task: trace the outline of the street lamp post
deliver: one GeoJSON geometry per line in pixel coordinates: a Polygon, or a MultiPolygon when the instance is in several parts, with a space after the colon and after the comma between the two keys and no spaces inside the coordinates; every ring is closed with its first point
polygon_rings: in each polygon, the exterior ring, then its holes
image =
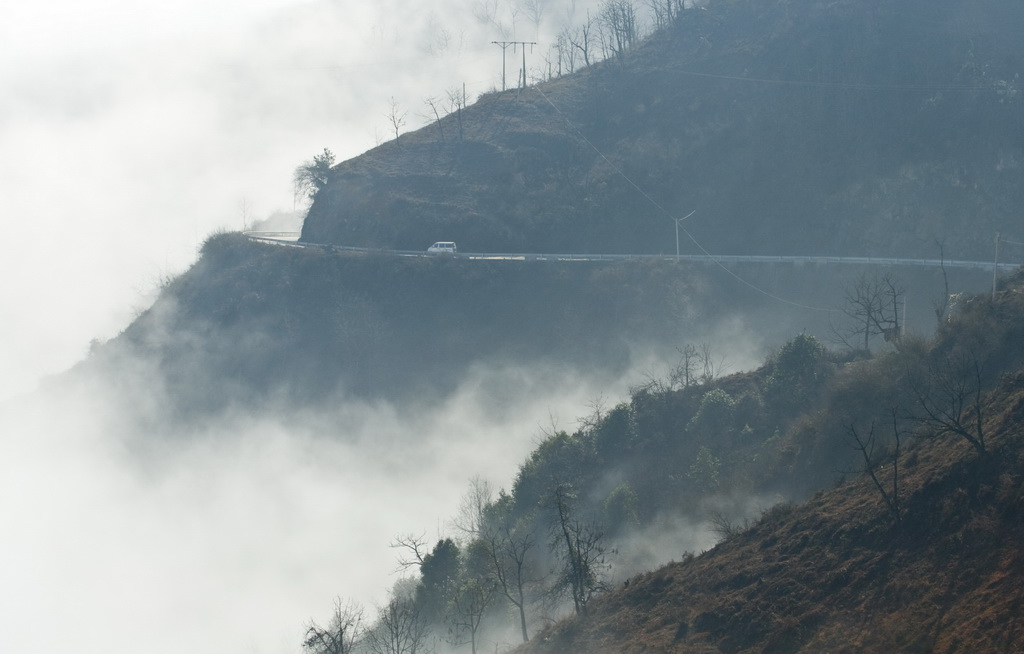
{"type": "Polygon", "coordinates": [[[674,218],[675,226],[676,252],[676,262],[678,263],[680,257],[679,234],[679,225],[681,221],[685,220],[694,214],[696,209],[685,216],[681,218],[674,218]]]}
{"type": "Polygon", "coordinates": [[[997,279],[999,250],[1000,234],[997,232],[995,236],[995,250],[993,268],[992,293],[992,300],[995,301],[997,279]]]}

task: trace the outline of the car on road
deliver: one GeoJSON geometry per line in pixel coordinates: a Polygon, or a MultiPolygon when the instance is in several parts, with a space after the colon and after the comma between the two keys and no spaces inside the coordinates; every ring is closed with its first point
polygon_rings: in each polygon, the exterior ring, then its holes
{"type": "Polygon", "coordinates": [[[457,254],[457,250],[456,243],[452,242],[436,242],[427,249],[427,254],[432,255],[445,255],[455,257],[457,254]]]}

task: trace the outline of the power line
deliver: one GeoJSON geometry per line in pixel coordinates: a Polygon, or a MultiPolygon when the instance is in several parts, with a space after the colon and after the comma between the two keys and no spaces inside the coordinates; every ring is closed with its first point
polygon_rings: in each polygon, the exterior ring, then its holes
{"type": "MultiPolygon", "coordinates": [[[[367,59],[345,63],[288,63],[284,62],[259,64],[247,63],[244,67],[248,70],[314,71],[318,70],[335,71],[342,71],[359,70],[371,68],[400,66],[405,67],[423,60],[423,56],[409,55],[400,57],[367,59]]],[[[455,50],[449,51],[445,54],[460,59],[467,57],[475,57],[483,53],[486,48],[465,46],[455,50]]],[[[219,64],[218,68],[236,70],[241,67],[234,64],[219,64]]]]}
{"type": "Polygon", "coordinates": [[[752,77],[707,73],[681,69],[670,69],[669,72],[685,76],[776,85],[832,88],[873,91],[958,91],[971,92],[991,90],[996,87],[990,85],[980,86],[956,85],[897,85],[845,82],[835,82],[752,77]]]}
{"type": "Polygon", "coordinates": [[[526,84],[526,45],[536,45],[536,42],[514,41],[492,41],[491,43],[499,46],[502,50],[502,91],[506,90],[506,52],[508,47],[513,47],[513,53],[517,46],[522,46],[523,54],[523,60],[521,82],[521,88],[525,88],[526,84]]]}

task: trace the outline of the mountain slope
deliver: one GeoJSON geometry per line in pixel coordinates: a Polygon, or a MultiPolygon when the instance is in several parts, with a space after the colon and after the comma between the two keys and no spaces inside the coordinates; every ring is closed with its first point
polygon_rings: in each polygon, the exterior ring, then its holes
{"type": "Polygon", "coordinates": [[[437,239],[457,240],[464,251],[673,252],[674,218],[698,211],[685,225],[710,251],[724,253],[793,253],[935,257],[942,241],[948,257],[988,259],[996,231],[1015,233],[1014,208],[1022,201],[1019,179],[1024,157],[1019,70],[1024,48],[1014,31],[1024,9],[1001,0],[920,2],[791,0],[777,3],[718,0],[684,12],[672,27],[657,33],[627,55],[526,89],[485,95],[467,109],[337,166],[326,189],[315,198],[302,234],[308,241],[420,249],[437,239]]]}
{"type": "MultiPolygon", "coordinates": [[[[832,490],[822,491],[802,505],[778,505],[766,511],[752,527],[724,529],[725,540],[708,552],[632,578],[625,587],[592,600],[585,613],[550,627],[517,651],[535,653],[594,652],[725,652],[868,651],[887,652],[1020,651],[1024,646],[1024,623],[1019,619],[1024,600],[1024,521],[1024,379],[1020,320],[1024,310],[1024,278],[1018,276],[994,304],[979,297],[945,329],[927,357],[943,359],[952,352],[983,354],[991,391],[968,409],[972,426],[985,434],[985,453],[935,421],[922,420],[914,433],[904,431],[903,450],[886,449],[873,461],[883,488],[898,501],[895,510],[864,472],[832,490]],[[893,465],[898,466],[896,491],[891,483],[893,465]]],[[[914,414],[911,407],[903,406],[900,420],[914,414]]]]}
{"type": "MultiPolygon", "coordinates": [[[[115,378],[141,360],[152,364],[152,382],[166,393],[166,401],[184,416],[204,416],[231,406],[250,407],[276,399],[297,405],[334,401],[339,394],[427,404],[457,388],[475,367],[521,367],[538,372],[554,369],[599,380],[619,377],[654,356],[668,365],[685,343],[714,342],[734,367],[801,330],[826,335],[834,314],[819,310],[789,310],[775,298],[782,294],[818,308],[841,305],[841,289],[873,269],[858,267],[802,267],[749,264],[734,270],[666,261],[585,262],[495,261],[360,255],[319,248],[284,247],[253,242],[238,233],[211,236],[193,268],[167,284],[157,301],[117,338],[98,350],[83,369],[105,365],[115,378]],[[743,285],[736,275],[757,280],[757,289],[743,285]]],[[[909,318],[920,330],[935,323],[928,305],[944,287],[939,269],[907,268],[897,271],[913,302],[909,318]]],[[[949,271],[950,288],[958,292],[983,287],[991,279],[984,271],[949,271]]]]}
{"type": "Polygon", "coordinates": [[[98,354],[92,364],[119,366],[133,357],[153,363],[170,402],[186,414],[202,415],[234,405],[250,407],[273,399],[312,405],[343,394],[427,403],[454,390],[475,366],[533,366],[538,373],[550,368],[595,376],[622,374],[651,348],[673,348],[684,333],[732,316],[737,310],[706,292],[707,276],[687,267],[663,263],[626,262],[616,265],[577,262],[472,262],[439,258],[414,258],[341,254],[315,248],[294,248],[255,243],[237,233],[210,238],[197,265],[167,285],[156,304],[98,354]]]}
{"type": "Polygon", "coordinates": [[[1018,619],[1024,602],[1024,554],[1021,550],[1024,471],[1019,424],[1024,415],[1024,378],[1017,376],[1003,386],[998,415],[1014,422],[1013,432],[999,433],[999,456],[982,462],[948,440],[913,450],[906,471],[906,519],[895,526],[876,492],[866,480],[824,493],[798,508],[778,507],[769,510],[755,527],[724,542],[706,554],[633,578],[628,587],[592,601],[588,617],[572,619],[538,635],[522,652],[833,651],[1019,651],[1024,645],[1024,624],[1018,619]],[[960,454],[953,462],[941,459],[947,448],[960,454]]]}
{"type": "MultiPolygon", "coordinates": [[[[718,0],[682,13],[678,21],[617,60],[610,60],[524,90],[486,94],[470,107],[337,166],[310,208],[301,237],[306,241],[421,249],[438,239],[455,239],[463,251],[675,252],[675,217],[698,211],[682,225],[712,252],[922,256],[989,259],[994,231],[1014,233],[1024,146],[1015,68],[1024,50],[1011,28],[1022,10],[1002,1],[870,2],[799,0],[777,3],[718,0]]],[[[540,361],[622,372],[636,347],[666,352],[715,330],[720,319],[755,320],[758,344],[779,342],[802,329],[823,337],[830,328],[825,310],[841,303],[842,288],[861,271],[753,269],[740,271],[663,266],[361,260],[327,252],[270,250],[227,235],[212,239],[195,269],[170,286],[155,308],[118,340],[163,365],[169,389],[187,406],[258,402],[274,395],[323,399],[338,389],[372,395],[382,391],[426,396],[452,388],[474,361],[540,361]],[[803,314],[788,310],[794,304],[816,307],[803,314]]],[[[915,272],[910,318],[920,331],[932,323],[927,305],[945,290],[940,271],[915,272]]],[[[953,279],[950,292],[979,288],[977,274],[968,285],[953,279]]],[[[683,252],[697,248],[683,236],[683,252]]]]}

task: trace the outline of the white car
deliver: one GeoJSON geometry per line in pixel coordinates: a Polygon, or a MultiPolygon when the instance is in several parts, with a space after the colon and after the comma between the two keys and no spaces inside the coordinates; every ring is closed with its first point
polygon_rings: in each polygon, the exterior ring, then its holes
{"type": "Polygon", "coordinates": [[[455,257],[457,254],[457,248],[455,242],[436,242],[427,249],[427,253],[430,255],[445,255],[455,257]]]}

